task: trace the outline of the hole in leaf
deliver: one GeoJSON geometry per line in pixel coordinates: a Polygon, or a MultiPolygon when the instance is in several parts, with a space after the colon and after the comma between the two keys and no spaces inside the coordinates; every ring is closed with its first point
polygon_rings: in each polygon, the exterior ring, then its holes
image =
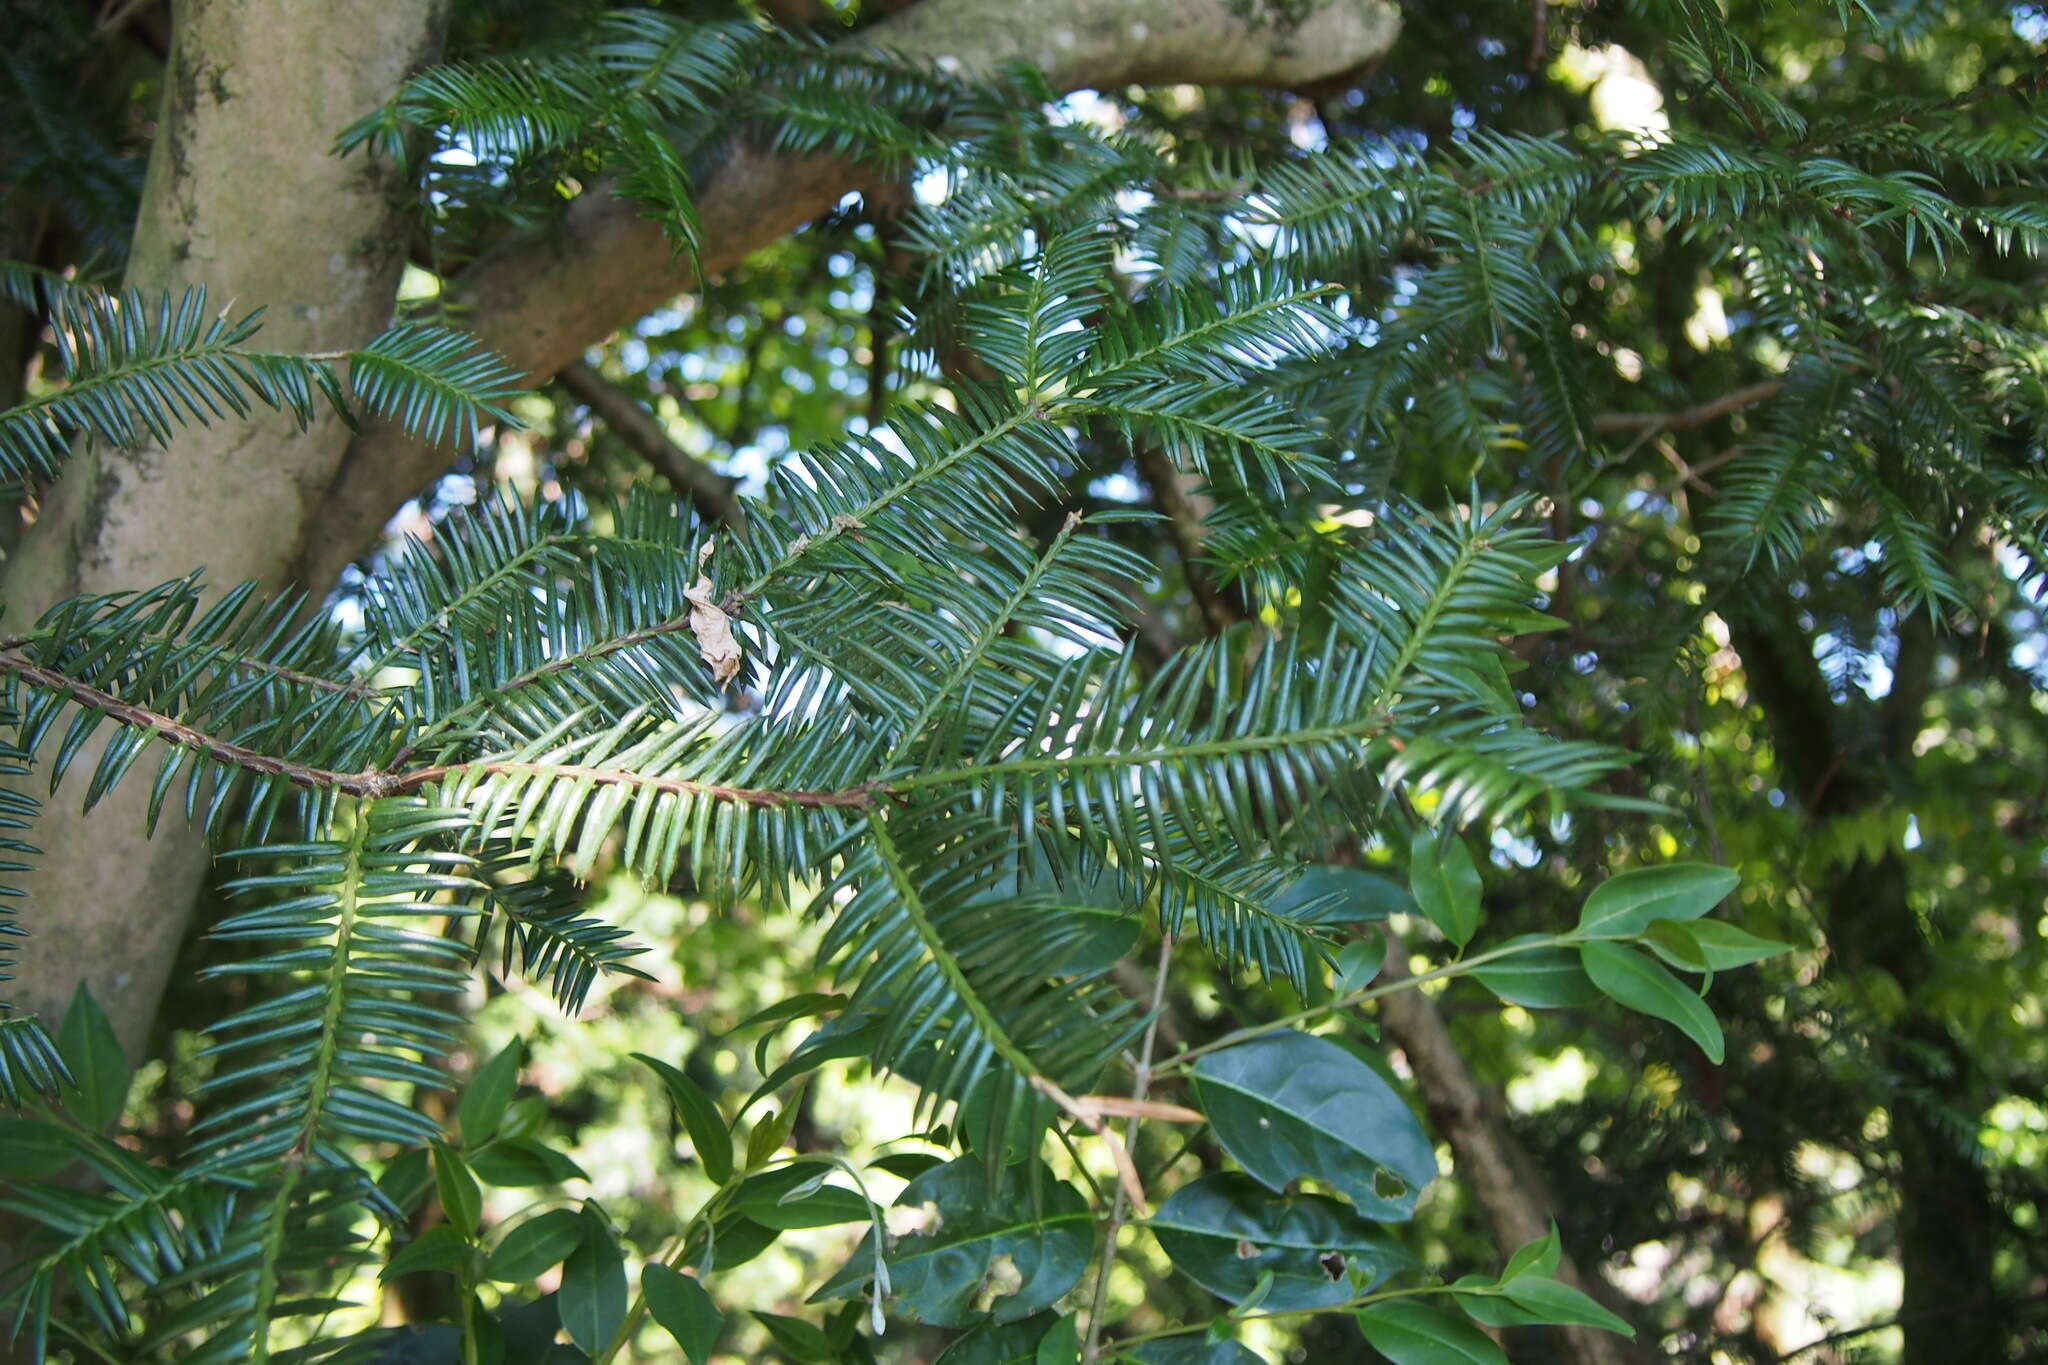
{"type": "Polygon", "coordinates": [[[1396,1175],[1382,1167],[1375,1170],[1373,1183],[1375,1194],[1384,1199],[1398,1199],[1407,1193],[1408,1185],[1396,1175]]]}
{"type": "Polygon", "coordinates": [[[1239,1240],[1236,1245],[1235,1254],[1238,1259],[1255,1259],[1260,1253],[1260,1249],[1248,1240],[1239,1240]]]}
{"type": "Polygon", "coordinates": [[[1318,1263],[1328,1278],[1334,1282],[1342,1278],[1347,1264],[1345,1256],[1341,1253],[1333,1251],[1320,1256],[1318,1263]]]}
{"type": "Polygon", "coordinates": [[[975,1305],[978,1311],[989,1311],[997,1300],[1014,1295],[1023,1287],[1024,1276],[1011,1255],[1004,1253],[996,1256],[991,1263],[989,1270],[976,1296],[975,1305]]]}

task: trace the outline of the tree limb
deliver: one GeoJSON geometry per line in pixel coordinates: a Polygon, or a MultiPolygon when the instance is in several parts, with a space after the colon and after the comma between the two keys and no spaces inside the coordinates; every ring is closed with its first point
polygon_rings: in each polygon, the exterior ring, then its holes
{"type": "Polygon", "coordinates": [[[671,440],[651,411],[579,360],[564,367],[556,377],[565,389],[656,470],[678,496],[688,499],[706,519],[738,525],[744,518],[735,490],[736,481],[709,468],[671,440]]]}
{"type": "MultiPolygon", "coordinates": [[[[1389,1038],[1403,1050],[1435,1127],[1454,1152],[1459,1178],[1477,1201],[1503,1255],[1548,1233],[1554,1201],[1535,1166],[1506,1127],[1498,1100],[1469,1071],[1434,1001],[1417,988],[1389,993],[1380,999],[1380,1017],[1389,1038]]],[[[1630,1358],[1620,1339],[1599,1330],[1580,1327],[1556,1328],[1563,1340],[1565,1358],[1575,1365],[1627,1365],[1630,1358]]],[[[1627,1307],[1604,1282],[1587,1276],[1566,1256],[1560,1260],[1556,1278],[1599,1298],[1613,1310],[1627,1307]]],[[[1381,980],[1390,985],[1408,977],[1405,944],[1387,929],[1388,949],[1381,980]]]]}
{"type": "Polygon", "coordinates": [[[1165,454],[1154,446],[1142,445],[1136,451],[1136,464],[1141,478],[1152,493],[1158,508],[1169,518],[1169,527],[1190,591],[1210,631],[1220,631],[1241,619],[1241,613],[1220,594],[1200,559],[1204,540],[1202,524],[1208,510],[1201,504],[1207,501],[1192,490],[1196,481],[1175,466],[1165,454]]]}
{"type": "Polygon", "coordinates": [[[1783,388],[1782,381],[1771,380],[1747,386],[1691,408],[1672,412],[1643,414],[1625,413],[1604,413],[1593,416],[1591,428],[1597,434],[1640,433],[1684,429],[1699,426],[1775,396],[1783,388]]]}
{"type": "MultiPolygon", "coordinates": [[[[1377,58],[1393,44],[1400,21],[1389,0],[1322,0],[1295,18],[1279,18],[1280,9],[1236,0],[1178,0],[1170,7],[1139,0],[925,0],[862,31],[858,41],[918,60],[952,60],[974,72],[1019,59],[1038,63],[1054,89],[1107,88],[1145,81],[1296,85],[1336,76],[1377,58]]],[[[700,282],[641,208],[600,188],[581,196],[547,238],[508,242],[449,282],[450,303],[467,310],[478,336],[540,384],[621,327],[700,282]]],[[[740,146],[705,180],[697,197],[706,273],[725,271],[869,183],[871,173],[833,157],[792,158],[740,146]]],[[[343,566],[372,544],[393,510],[444,471],[446,454],[421,447],[390,426],[376,426],[355,440],[328,493],[323,515],[298,564],[299,581],[317,594],[335,582],[343,566]]]]}

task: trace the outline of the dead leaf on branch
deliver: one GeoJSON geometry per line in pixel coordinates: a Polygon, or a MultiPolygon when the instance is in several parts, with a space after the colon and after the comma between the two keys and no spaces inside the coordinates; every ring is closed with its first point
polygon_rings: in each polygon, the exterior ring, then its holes
{"type": "Polygon", "coordinates": [[[697,641],[701,656],[711,669],[714,681],[722,686],[737,676],[741,669],[743,651],[733,632],[730,617],[712,598],[713,586],[710,577],[702,571],[715,546],[715,540],[707,540],[699,552],[700,578],[683,593],[690,605],[689,626],[697,641]]]}

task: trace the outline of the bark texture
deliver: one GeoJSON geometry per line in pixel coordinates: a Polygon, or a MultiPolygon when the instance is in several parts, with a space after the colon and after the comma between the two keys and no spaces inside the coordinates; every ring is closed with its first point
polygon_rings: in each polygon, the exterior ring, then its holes
{"type": "Polygon", "coordinates": [[[579,360],[564,367],[557,377],[563,388],[592,411],[610,429],[654,468],[678,497],[689,500],[705,519],[736,524],[743,520],[743,510],[736,493],[736,481],[690,455],[670,438],[661,421],[635,398],[619,388],[579,360]]]}
{"type": "MultiPolygon", "coordinates": [[[[1835,867],[1831,880],[1816,888],[1829,945],[1845,967],[1860,975],[1881,971],[1896,983],[1904,1004],[1871,1043],[1872,1052],[1895,1078],[1889,1116],[1894,1140],[1904,1365],[2007,1359],[2009,1308],[1995,1299],[1995,1271],[2006,1224],[1968,1133],[1958,1132],[1948,1114],[1982,1112],[1988,1087],[1970,1050],[1940,1009],[1922,994],[1938,972],[1935,956],[1912,902],[1913,877],[1907,854],[1894,845],[1835,867]]],[[[1791,614],[1789,600],[1756,590],[1736,593],[1723,609],[1752,698],[1761,706],[1787,787],[1814,821],[1849,819],[1900,800],[1913,786],[1914,749],[1933,682],[1937,647],[1925,612],[1902,620],[1892,689],[1880,703],[1836,703],[1791,614]]]]}
{"type": "MultiPolygon", "coordinates": [[[[1288,86],[1323,80],[1357,69],[1386,53],[1398,35],[1399,13],[1389,0],[1178,0],[1164,7],[1149,0],[924,0],[861,32],[859,41],[925,60],[951,58],[969,71],[987,71],[1016,58],[1038,63],[1056,90],[1164,81],[1288,86]]],[[[618,329],[697,284],[687,264],[635,205],[608,194],[592,192],[571,207],[564,230],[551,240],[509,243],[465,272],[451,291],[481,337],[538,385],[618,329]]],[[[861,169],[837,159],[776,157],[741,147],[699,189],[704,269],[714,274],[821,213],[867,180],[861,169]]],[[[378,427],[355,441],[334,485],[322,527],[298,568],[300,581],[316,592],[331,586],[344,566],[371,545],[392,512],[444,470],[445,454],[422,448],[397,431],[378,427]]]]}
{"type": "MultiPolygon", "coordinates": [[[[1435,1131],[1452,1147],[1460,1185],[1473,1194],[1503,1256],[1525,1243],[1548,1235],[1555,1204],[1537,1167],[1507,1128],[1499,1099],[1472,1076],[1433,1000],[1417,988],[1391,993],[1380,1000],[1380,1018],[1388,1036],[1405,1054],[1435,1131]]],[[[1638,1358],[1621,1338],[1587,1327],[1554,1328],[1562,1358],[1574,1365],[1629,1365],[1638,1358]]],[[[1624,1317],[1626,1307],[1604,1281],[1587,1277],[1567,1254],[1560,1262],[1556,1278],[1596,1297],[1624,1317]]],[[[1387,984],[1407,978],[1407,948],[1388,930],[1389,949],[1382,975],[1387,984]]]]}
{"type": "MultiPolygon", "coordinates": [[[[206,284],[213,307],[268,307],[262,342],[277,349],[334,350],[361,344],[387,323],[403,261],[399,185],[372,160],[329,156],[336,131],[388,97],[405,76],[438,53],[445,0],[188,0],[178,7],[161,113],[126,282],[150,290],[206,284]]],[[[4,573],[9,619],[27,621],[66,596],[144,588],[204,566],[216,591],[252,578],[279,587],[288,579],[304,534],[348,445],[348,430],[331,418],[302,433],[268,412],[258,419],[184,431],[171,445],[80,451],[4,573]]],[[[149,782],[134,776],[89,816],[76,809],[81,783],[66,787],[37,826],[38,858],[25,919],[33,933],[17,994],[24,1009],[57,1013],[79,979],[89,982],[133,1057],[143,1045],[208,859],[201,840],[167,820],[153,841],[141,835],[149,782]]]]}

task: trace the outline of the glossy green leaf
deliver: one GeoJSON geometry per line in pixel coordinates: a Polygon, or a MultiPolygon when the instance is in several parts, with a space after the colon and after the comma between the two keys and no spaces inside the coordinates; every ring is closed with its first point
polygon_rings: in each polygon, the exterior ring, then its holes
{"type": "Polygon", "coordinates": [[[1561,1239],[1557,1225],[1553,1220],[1545,1237],[1533,1239],[1515,1250],[1505,1264],[1499,1278],[1502,1283],[1526,1275],[1536,1275],[1548,1278],[1554,1276],[1562,1256],[1561,1239]]]}
{"type": "Polygon", "coordinates": [[[1058,1318],[1040,1339],[1035,1351],[1033,1365],[1076,1365],[1080,1358],[1081,1342],[1076,1317],[1063,1316],[1058,1318]]]}
{"type": "Polygon", "coordinates": [[[99,1132],[108,1129],[122,1115],[132,1074],[113,1027],[83,980],[77,983],[54,1042],[77,1087],[65,1094],[64,1103],[83,1125],[99,1132]]]}
{"type": "Polygon", "coordinates": [[[1335,864],[1311,864],[1271,902],[1269,909],[1275,914],[1306,925],[1321,926],[1383,921],[1392,914],[1410,912],[1416,907],[1407,890],[1386,876],[1335,864]],[[1298,908],[1316,904],[1313,911],[1298,908]]]}
{"type": "Polygon", "coordinates": [[[790,1316],[755,1310],[752,1315],[762,1323],[778,1348],[796,1360],[811,1365],[831,1365],[837,1355],[823,1330],[811,1322],[790,1316]]]}
{"type": "Polygon", "coordinates": [[[1268,1272],[1273,1278],[1264,1303],[1269,1310],[1282,1311],[1329,1306],[1352,1298],[1414,1263],[1408,1253],[1383,1230],[1338,1201],[1319,1195],[1274,1196],[1243,1174],[1227,1172],[1204,1176],[1175,1192],[1147,1223],[1177,1269],[1209,1291],[1233,1303],[1249,1296],[1268,1272]]]}
{"type": "Polygon", "coordinates": [[[709,1096],[680,1069],[642,1053],[633,1053],[634,1057],[653,1070],[662,1081],[691,1141],[692,1147],[707,1176],[715,1183],[722,1185],[734,1174],[733,1147],[729,1126],[709,1096]]]}
{"type": "Polygon", "coordinates": [[[0,1171],[6,1180],[23,1182],[45,1178],[67,1168],[79,1159],[83,1146],[82,1139],[58,1124],[29,1117],[0,1113],[0,1171]]]}
{"type": "Polygon", "coordinates": [[[423,1147],[415,1147],[399,1153],[378,1177],[377,1186],[381,1194],[403,1213],[410,1215],[421,1206],[434,1185],[430,1151],[423,1147]]]}
{"type": "MultiPolygon", "coordinates": [[[[1072,1186],[1053,1177],[1043,1166],[1006,1168],[993,1189],[983,1159],[969,1155],[913,1179],[895,1200],[897,1207],[936,1209],[937,1227],[894,1238],[886,1260],[893,1309],[923,1322],[941,1326],[965,1326],[980,1318],[984,1301],[999,1322],[1025,1318],[1053,1304],[1080,1279],[1092,1252],[1094,1221],[1084,1198],[1072,1186]]],[[[815,1302],[856,1295],[874,1276],[874,1237],[871,1230],[844,1267],[812,1296],[815,1302]]]]}
{"type": "Polygon", "coordinates": [[[1603,993],[1628,1008],[1672,1023],[1689,1036],[1715,1065],[1724,1061],[1725,1045],[1719,1023],[1699,996],[1647,955],[1628,947],[1604,941],[1581,944],[1581,959],[1589,978],[1603,993]]]}
{"type": "Polygon", "coordinates": [[[1386,937],[1377,932],[1369,932],[1365,937],[1345,945],[1338,955],[1333,990],[1338,997],[1347,996],[1368,986],[1376,978],[1384,964],[1388,949],[1386,937]]]}
{"type": "Polygon", "coordinates": [[[1464,840],[1426,829],[1418,832],[1412,841],[1410,853],[1410,886],[1416,905],[1450,942],[1462,948],[1474,935],[1481,920],[1481,877],[1464,840]]]}
{"type": "Polygon", "coordinates": [[[1708,968],[1717,972],[1742,967],[1792,951],[1790,945],[1763,938],[1722,920],[1700,919],[1687,926],[1702,952],[1708,968]]]}
{"type": "Polygon", "coordinates": [[[1693,925],[1670,920],[1661,919],[1651,923],[1642,933],[1639,942],[1659,959],[1678,970],[1695,973],[1710,971],[1704,952],[1693,931],[1693,925]]]}
{"type": "Polygon", "coordinates": [[[1735,890],[1740,878],[1732,870],[1703,864],[1682,863],[1630,870],[1607,879],[1589,895],[1582,909],[1579,930],[1584,934],[1619,938],[1636,936],[1657,919],[1684,921],[1703,917],[1735,890]]]}
{"type": "Polygon", "coordinates": [[[523,1043],[515,1038],[480,1067],[461,1092],[457,1111],[458,1123],[464,1144],[472,1148],[481,1146],[494,1136],[517,1088],[519,1071],[523,1061],[523,1043]]]}
{"type": "Polygon", "coordinates": [[[465,1264],[472,1252],[469,1242],[457,1228],[445,1223],[427,1229],[396,1250],[379,1272],[379,1280],[388,1280],[404,1274],[422,1271],[456,1271],[465,1264]]]}
{"type": "Polygon", "coordinates": [[[735,1193],[732,1208],[764,1226],[784,1230],[834,1225],[871,1219],[871,1205],[855,1190],[824,1183],[832,1169],[818,1163],[804,1162],[765,1171],[748,1177],[735,1193]]]}
{"type": "Polygon", "coordinates": [[[650,1262],[642,1272],[642,1287],[649,1314],[681,1347],[691,1365],[707,1365],[725,1319],[708,1292],[696,1280],[658,1262],[650,1262]]]}
{"type": "Polygon", "coordinates": [[[793,1130],[798,1110],[797,1098],[793,1095],[779,1111],[770,1111],[757,1120],[748,1135],[744,1165],[749,1172],[758,1170],[776,1155],[784,1146],[793,1130]]]}
{"type": "Polygon", "coordinates": [[[1060,1318],[1052,1312],[1042,1312],[1013,1322],[984,1322],[954,1340],[934,1361],[932,1365],[1037,1365],[1039,1345],[1060,1318]]]}
{"type": "MultiPolygon", "coordinates": [[[[1571,1008],[1589,1004],[1600,998],[1599,992],[1586,975],[1577,952],[1565,946],[1532,947],[1474,969],[1471,975],[1505,1002],[1530,1008],[1571,1008]]],[[[1547,935],[1528,934],[1507,941],[1502,948],[1544,941],[1547,935]]]]}
{"type": "Polygon", "coordinates": [[[588,1175],[572,1158],[535,1138],[501,1136],[468,1157],[469,1165],[481,1181],[499,1188],[527,1188],[557,1184],[574,1179],[588,1179],[588,1175]]]}
{"type": "Polygon", "coordinates": [[[563,1325],[576,1345],[592,1356],[611,1341],[626,1316],[628,1289],[622,1254],[606,1217],[595,1204],[585,1204],[580,1219],[582,1226],[579,1241],[565,1262],[559,1292],[559,1310],[563,1325]]]}
{"type": "Polygon", "coordinates": [[[1357,1320],[1369,1343],[1393,1365],[1508,1365],[1507,1359],[1496,1344],[1476,1327],[1437,1308],[1410,1298],[1367,1306],[1357,1312],[1357,1320]]]}
{"type": "Polygon", "coordinates": [[[1323,1180],[1339,1188],[1368,1216],[1387,1220],[1409,1217],[1422,1190],[1437,1174],[1435,1151],[1407,1103],[1378,1073],[1336,1043],[1292,1030],[1283,1030],[1201,1057],[1191,1077],[1196,1106],[1207,1116],[1218,1140],[1249,1173],[1277,1192],[1303,1176],[1323,1180]]]}
{"type": "Polygon", "coordinates": [[[1119,1359],[1136,1362],[1140,1365],[1267,1365],[1262,1357],[1237,1341],[1210,1341],[1204,1334],[1192,1333],[1142,1343],[1119,1354],[1119,1359]]]}
{"type": "Polygon", "coordinates": [[[436,1140],[431,1145],[436,1188],[444,1214],[464,1238],[474,1238],[480,1225],[482,1200],[477,1180],[459,1153],[446,1144],[436,1140]]]}
{"type": "Polygon", "coordinates": [[[935,1167],[944,1164],[946,1159],[931,1153],[917,1152],[898,1152],[884,1155],[869,1163],[870,1167],[905,1180],[913,1179],[935,1167]]]}
{"type": "Polygon", "coordinates": [[[780,1237],[780,1230],[766,1227],[740,1215],[720,1218],[708,1237],[702,1230],[693,1235],[682,1263],[697,1268],[703,1273],[733,1269],[756,1258],[780,1237]]]}
{"type": "Polygon", "coordinates": [[[512,1283],[529,1283],[566,1258],[580,1243],[584,1234],[583,1222],[578,1212],[568,1209],[555,1209],[540,1213],[512,1227],[503,1237],[487,1259],[485,1273],[489,1279],[512,1283]]]}
{"type": "Polygon", "coordinates": [[[754,1012],[733,1026],[732,1032],[740,1033],[765,1024],[778,1024],[799,1018],[812,1017],[843,1008],[848,999],[842,994],[818,992],[804,992],[786,998],[754,1012]]]}
{"type": "Polygon", "coordinates": [[[819,1027],[791,1052],[750,1095],[741,1109],[742,1113],[785,1084],[831,1061],[870,1055],[883,1030],[882,1016],[874,1010],[848,1011],[819,1027]]]}
{"type": "Polygon", "coordinates": [[[1488,1326],[1505,1327],[1536,1325],[1582,1325],[1633,1337],[1634,1331],[1626,1322],[1577,1289],[1550,1278],[1529,1273],[1503,1282],[1501,1294],[1457,1294],[1457,1302],[1473,1319],[1488,1326]]]}
{"type": "Polygon", "coordinates": [[[836,993],[804,992],[761,1009],[734,1026],[733,1032],[737,1034],[764,1024],[774,1026],[764,1029],[752,1049],[756,1071],[767,1073],[769,1049],[781,1031],[781,1025],[792,1020],[819,1016],[842,1009],[847,997],[836,993]]]}

